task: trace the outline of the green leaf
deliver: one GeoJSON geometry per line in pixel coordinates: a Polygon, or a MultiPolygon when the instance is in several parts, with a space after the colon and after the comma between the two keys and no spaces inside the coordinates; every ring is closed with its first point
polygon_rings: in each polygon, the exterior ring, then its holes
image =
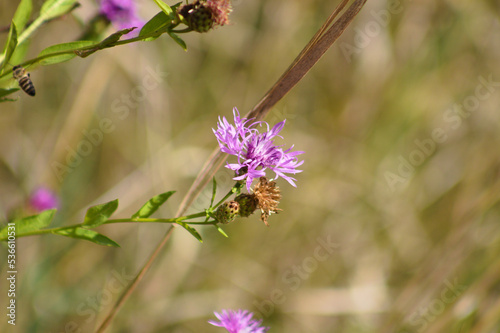
{"type": "Polygon", "coordinates": [[[123,35],[127,34],[133,30],[137,28],[136,27],[132,27],[134,28],[123,29],[116,32],[112,34],[99,43],[99,49],[113,46],[115,45],[110,45],[116,43],[123,35]]]}
{"type": "Polygon", "coordinates": [[[12,64],[18,64],[22,62],[25,58],[30,45],[30,41],[28,40],[23,43],[19,43],[19,40],[17,47],[16,47],[14,52],[11,57],[10,62],[12,64]]]}
{"type": "MultiPolygon", "coordinates": [[[[158,13],[150,20],[144,25],[139,34],[139,36],[143,36],[149,34],[162,28],[170,24],[171,20],[171,18],[162,11],[158,13]]],[[[157,37],[150,37],[143,40],[147,41],[151,41],[156,39],[160,36],[155,36],[157,37]]]]}
{"type": "Polygon", "coordinates": [[[187,51],[187,46],[185,42],[178,36],[174,33],[170,32],[168,32],[169,36],[178,44],[185,50],[183,51],[187,51]]]}
{"type": "Polygon", "coordinates": [[[174,191],[170,191],[158,195],[152,198],[142,206],[142,208],[134,214],[133,213],[132,218],[146,218],[150,216],[163,204],[176,192],[174,191]]]}
{"type": "Polygon", "coordinates": [[[0,88],[0,98],[6,96],[15,92],[19,90],[19,88],[12,88],[6,89],[0,88]]]}
{"type": "Polygon", "coordinates": [[[66,229],[55,231],[52,233],[72,238],[79,239],[87,240],[97,244],[107,246],[120,247],[118,244],[109,238],[92,230],[85,229],[83,228],[77,227],[70,229],[66,229]]]}
{"type": "Polygon", "coordinates": [[[98,226],[102,224],[115,212],[118,207],[118,199],[102,204],[94,206],[89,208],[84,219],[83,226],[89,228],[93,228],[98,226]]]}
{"type": "Polygon", "coordinates": [[[193,228],[186,223],[184,222],[178,221],[180,222],[175,222],[180,225],[184,228],[190,233],[201,243],[203,243],[201,235],[193,228]]]}
{"type": "MultiPolygon", "coordinates": [[[[10,27],[9,33],[6,44],[5,45],[4,52],[3,50],[4,60],[3,65],[0,65],[2,69],[9,61],[17,45],[18,40],[17,39],[17,30],[16,25],[13,20],[10,27]]],[[[2,70],[3,73],[3,69],[2,70]]]]}
{"type": "MultiPolygon", "coordinates": [[[[39,214],[23,218],[15,221],[16,229],[16,233],[18,234],[36,231],[49,226],[56,212],[56,209],[49,210],[45,210],[39,214]]],[[[6,236],[7,230],[5,227],[0,233],[0,238],[4,238],[6,236]]]]}
{"type": "Polygon", "coordinates": [[[54,64],[66,61],[72,59],[77,55],[75,53],[61,54],[57,53],[73,51],[96,44],[91,41],[75,41],[71,42],[53,45],[41,51],[38,57],[47,56],[47,58],[40,60],[40,65],[47,65],[54,64]],[[54,54],[51,57],[50,54],[54,54]]]}
{"type": "Polygon", "coordinates": [[[82,58],[88,57],[90,55],[94,53],[100,49],[99,47],[95,47],[91,49],[77,50],[75,50],[74,53],[78,56],[82,58]]]}
{"type": "Polygon", "coordinates": [[[215,225],[214,226],[221,234],[227,238],[228,238],[228,236],[224,231],[224,230],[219,227],[220,226],[215,225]]]}
{"type": "Polygon", "coordinates": [[[69,12],[73,10],[78,4],[76,0],[47,0],[42,6],[40,12],[40,17],[45,21],[47,21],[58,17],[64,15],[69,12]]]}
{"type": "Polygon", "coordinates": [[[13,20],[18,30],[18,33],[21,33],[24,29],[30,17],[32,10],[32,0],[21,0],[20,4],[18,6],[13,18],[13,20]]]}
{"type": "Polygon", "coordinates": [[[99,50],[106,48],[109,48],[115,46],[115,43],[120,40],[120,39],[123,35],[128,33],[133,30],[137,28],[134,27],[132,28],[124,29],[114,33],[106,38],[102,41],[96,44],[94,44],[95,46],[91,48],[87,48],[82,50],[74,50],[74,53],[80,57],[84,58],[94,53],[99,50]]]}
{"type": "Polygon", "coordinates": [[[170,6],[173,11],[176,12],[178,7],[179,7],[181,6],[183,2],[181,1],[172,6],[170,6]]]}
{"type": "Polygon", "coordinates": [[[165,3],[161,0],[154,0],[156,3],[165,14],[173,19],[175,18],[175,15],[171,7],[165,3]]]}

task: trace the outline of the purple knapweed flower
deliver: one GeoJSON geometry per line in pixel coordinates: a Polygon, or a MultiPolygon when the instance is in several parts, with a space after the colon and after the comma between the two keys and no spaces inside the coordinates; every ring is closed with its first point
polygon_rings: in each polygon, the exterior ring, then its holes
{"type": "Polygon", "coordinates": [[[260,327],[262,320],[258,320],[252,319],[253,314],[251,312],[244,310],[232,311],[234,310],[222,310],[221,314],[214,312],[215,316],[219,319],[219,322],[212,320],[207,321],[214,326],[223,327],[230,333],[264,333],[268,331],[270,327],[260,327]]]}
{"type": "Polygon", "coordinates": [[[32,192],[30,197],[29,202],[30,207],[39,212],[49,209],[58,208],[59,204],[59,200],[55,193],[48,189],[43,187],[41,187],[32,192]]]}
{"type": "Polygon", "coordinates": [[[238,111],[235,107],[233,110],[234,120],[234,125],[230,124],[225,117],[219,118],[218,126],[217,130],[213,129],[221,151],[238,157],[238,163],[228,163],[226,167],[236,172],[237,176],[233,180],[246,180],[246,186],[249,193],[253,179],[265,176],[265,170],[268,168],[276,173],[276,179],[282,177],[295,187],[295,179],[285,174],[296,174],[303,170],[296,170],[297,167],[303,164],[303,160],[299,162],[296,156],[303,153],[302,151],[291,152],[293,146],[286,150],[284,150],[279,146],[274,145],[274,139],[278,134],[283,128],[286,120],[278,123],[269,131],[269,125],[265,122],[254,122],[245,118],[241,119],[238,111]],[[254,126],[264,124],[267,126],[267,131],[260,133],[254,126]]]}
{"type": "Polygon", "coordinates": [[[105,16],[108,20],[116,25],[120,30],[135,27],[140,28],[144,25],[144,21],[137,16],[136,8],[134,0],[100,0],[100,13],[105,16]]]}

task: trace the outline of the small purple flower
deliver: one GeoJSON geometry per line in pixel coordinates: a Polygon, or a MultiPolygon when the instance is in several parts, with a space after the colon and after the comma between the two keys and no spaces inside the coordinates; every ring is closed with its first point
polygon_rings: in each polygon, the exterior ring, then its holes
{"type": "Polygon", "coordinates": [[[41,187],[32,192],[29,201],[30,206],[35,210],[39,212],[49,209],[58,208],[59,204],[59,200],[55,193],[48,189],[43,187],[41,187]]]}
{"type": "Polygon", "coordinates": [[[252,319],[253,313],[245,310],[240,310],[236,311],[230,310],[222,310],[221,314],[214,312],[215,316],[219,319],[219,322],[212,320],[207,321],[214,326],[223,327],[230,333],[264,333],[268,331],[270,327],[259,327],[262,321],[263,320],[258,320],[252,319]]]}
{"type": "Polygon", "coordinates": [[[115,23],[120,30],[135,27],[140,28],[144,25],[144,21],[137,16],[134,0],[100,0],[100,11],[109,21],[115,23]]]}
{"type": "Polygon", "coordinates": [[[296,170],[297,167],[303,164],[303,160],[299,162],[296,156],[303,153],[302,151],[291,152],[293,146],[286,150],[274,145],[274,139],[278,134],[283,128],[285,124],[285,120],[277,124],[269,131],[269,125],[265,122],[253,122],[245,118],[241,119],[238,110],[234,107],[233,112],[235,125],[230,124],[225,117],[219,118],[218,129],[213,131],[219,143],[221,151],[238,157],[238,163],[228,163],[226,167],[236,172],[238,176],[232,179],[238,180],[242,180],[246,179],[246,185],[249,193],[253,179],[265,176],[265,170],[268,168],[276,173],[276,179],[282,177],[295,187],[295,179],[285,174],[296,174],[303,170],[296,170]],[[258,129],[254,128],[257,125],[262,126],[263,123],[267,126],[267,131],[263,133],[259,133],[258,129]]]}

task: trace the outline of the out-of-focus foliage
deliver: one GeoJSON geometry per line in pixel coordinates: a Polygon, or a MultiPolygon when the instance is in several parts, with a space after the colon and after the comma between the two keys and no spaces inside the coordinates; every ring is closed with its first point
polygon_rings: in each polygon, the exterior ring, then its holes
{"type": "MultiPolygon", "coordinates": [[[[303,173],[297,175],[297,190],[280,179],[283,213],[269,217],[269,229],[255,216],[226,225],[227,239],[211,228],[202,229],[203,245],[181,228],[176,230],[169,246],[115,319],[111,332],[221,332],[205,322],[222,308],[245,308],[261,314],[272,332],[499,332],[500,232],[500,112],[500,43],[499,3],[492,1],[369,1],[356,20],[304,80],[273,109],[266,120],[272,125],[286,118],[283,144],[305,151],[303,173]]],[[[165,36],[151,42],[116,47],[90,56],[30,72],[38,93],[35,99],[17,91],[18,102],[0,104],[0,211],[3,220],[23,212],[31,190],[42,185],[58,190],[62,205],[51,224],[55,226],[82,222],[89,206],[119,198],[120,205],[114,216],[129,216],[153,195],[174,189],[178,192],[155,215],[171,217],[208,156],[217,144],[212,132],[219,115],[230,116],[234,105],[243,113],[252,108],[303,47],[336,5],[330,1],[235,0],[231,24],[206,34],[186,35],[187,53],[165,36]]],[[[18,239],[17,331],[21,332],[89,332],[100,322],[126,285],[140,269],[165,232],[167,225],[107,225],[98,229],[122,246],[118,249],[51,235],[18,239]]],[[[98,10],[94,2],[86,0],[72,15],[43,25],[30,42],[28,59],[50,45],[75,40],[81,32],[80,20],[86,23],[98,10]]],[[[8,26],[18,2],[4,1],[0,3],[0,23],[8,26]]],[[[155,2],[143,0],[138,2],[141,16],[151,18],[158,12],[155,2]]],[[[217,175],[218,186],[232,187],[231,174],[223,167],[217,175]]],[[[211,187],[193,204],[193,212],[209,206],[211,187]]],[[[7,271],[6,260],[0,259],[1,277],[7,271]]],[[[0,285],[0,301],[6,299],[5,283],[0,285]]],[[[7,40],[8,29],[0,35],[0,46],[7,40]]],[[[13,328],[2,320],[0,332],[13,328]]]]}

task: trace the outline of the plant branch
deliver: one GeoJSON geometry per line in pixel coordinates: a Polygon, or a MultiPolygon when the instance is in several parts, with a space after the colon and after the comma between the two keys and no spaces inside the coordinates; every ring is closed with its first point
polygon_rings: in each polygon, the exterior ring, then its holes
{"type": "MultiPolygon", "coordinates": [[[[120,223],[174,223],[183,222],[187,224],[194,224],[198,225],[207,224],[213,224],[206,222],[184,222],[187,220],[204,217],[207,217],[206,212],[202,212],[189,215],[168,219],[156,218],[131,218],[109,219],[100,225],[120,223]]],[[[65,230],[69,230],[79,228],[93,229],[89,227],[83,223],[73,224],[73,225],[54,228],[50,228],[26,232],[17,233],[15,238],[38,235],[47,234],[55,234],[60,231],[65,230]]],[[[3,238],[0,238],[0,241],[6,241],[7,237],[3,238]]]]}

